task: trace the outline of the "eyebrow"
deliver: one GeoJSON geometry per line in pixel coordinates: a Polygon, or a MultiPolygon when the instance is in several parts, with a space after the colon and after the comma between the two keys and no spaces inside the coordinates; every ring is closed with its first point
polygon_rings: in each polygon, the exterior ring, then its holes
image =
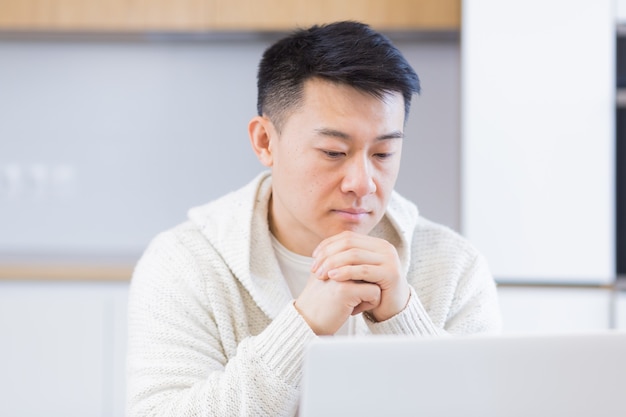
{"type": "MultiPolygon", "coordinates": [[[[352,137],[346,133],[341,131],[329,128],[319,128],[314,131],[319,135],[332,137],[347,141],[351,141],[352,137]]],[[[378,136],[375,140],[399,139],[403,139],[404,135],[402,131],[394,131],[389,133],[378,136]]]]}

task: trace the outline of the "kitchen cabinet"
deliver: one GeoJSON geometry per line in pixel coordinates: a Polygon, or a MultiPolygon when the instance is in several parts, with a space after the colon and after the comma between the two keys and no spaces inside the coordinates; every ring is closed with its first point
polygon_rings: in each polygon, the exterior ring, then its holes
{"type": "Polygon", "coordinates": [[[88,1],[78,0],[7,0],[0,2],[0,29],[26,31],[138,31],[161,30],[165,31],[202,30],[209,26],[213,2],[205,0],[137,0],[133,1],[119,0],[88,1]]]}
{"type": "Polygon", "coordinates": [[[615,155],[614,151],[615,93],[615,23],[613,1],[571,2],[567,0],[502,2],[498,0],[468,0],[463,2],[462,47],[462,197],[461,230],[488,259],[494,275],[499,282],[518,283],[608,285],[615,280],[615,155]]]}
{"type": "Polygon", "coordinates": [[[461,0],[347,0],[343,1],[323,0],[315,2],[304,0],[115,0],[92,2],[77,0],[7,0],[0,2],[0,30],[29,31],[95,31],[114,32],[171,31],[175,32],[218,31],[276,31],[323,22],[347,19],[364,21],[379,29],[398,30],[459,30],[461,0]]]}
{"type": "Polygon", "coordinates": [[[2,397],[0,404],[0,416],[38,416],[43,415],[73,417],[124,416],[125,392],[126,308],[128,293],[128,283],[116,282],[99,283],[14,281],[0,281],[0,390],[2,397]]]}
{"type": "Polygon", "coordinates": [[[364,21],[380,29],[423,30],[458,30],[460,22],[460,0],[345,0],[341,1],[325,0],[314,2],[306,0],[216,0],[215,20],[211,23],[217,29],[271,30],[280,29],[291,29],[294,25],[307,26],[322,22],[350,19],[364,21]]]}
{"type": "Polygon", "coordinates": [[[504,333],[562,333],[588,331],[605,330],[609,329],[613,320],[611,306],[613,293],[611,289],[598,287],[571,287],[505,286],[501,285],[498,289],[500,304],[504,323],[503,328],[504,333]]]}

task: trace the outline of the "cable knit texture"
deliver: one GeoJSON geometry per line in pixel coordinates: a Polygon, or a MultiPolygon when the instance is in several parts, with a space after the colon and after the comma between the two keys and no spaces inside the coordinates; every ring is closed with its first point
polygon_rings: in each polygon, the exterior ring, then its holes
{"type": "MultiPolygon", "coordinates": [[[[267,219],[268,203],[271,192],[271,174],[263,173],[247,186],[206,205],[190,210],[189,221],[159,235],[152,241],[136,267],[131,284],[129,307],[128,394],[128,416],[293,416],[297,411],[305,346],[316,336],[297,312],[273,251],[267,219]]],[[[411,288],[409,303],[401,313],[383,322],[375,323],[360,316],[356,328],[358,333],[428,336],[499,331],[501,325],[495,285],[484,259],[465,240],[449,229],[421,218],[413,204],[394,193],[384,217],[371,234],[386,239],[395,245],[411,288]]]]}

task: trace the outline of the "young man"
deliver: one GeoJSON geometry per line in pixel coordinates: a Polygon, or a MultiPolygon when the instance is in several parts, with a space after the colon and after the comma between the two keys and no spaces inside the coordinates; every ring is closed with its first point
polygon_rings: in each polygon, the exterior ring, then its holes
{"type": "Polygon", "coordinates": [[[130,416],[293,415],[297,411],[303,354],[306,345],[320,335],[347,334],[402,334],[426,336],[498,331],[500,323],[495,286],[484,259],[460,236],[419,216],[416,207],[393,191],[399,168],[404,127],[412,95],[419,92],[418,76],[388,39],[364,25],[351,21],[296,31],[266,50],[258,71],[258,115],[248,124],[251,144],[260,161],[270,169],[245,187],[206,205],[191,210],[187,222],[156,237],[139,262],[132,281],[129,313],[128,400],[130,416]]]}

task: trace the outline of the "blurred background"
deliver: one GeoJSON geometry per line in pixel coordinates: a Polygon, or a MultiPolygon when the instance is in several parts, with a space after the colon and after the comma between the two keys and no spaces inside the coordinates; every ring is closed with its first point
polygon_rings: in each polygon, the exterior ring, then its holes
{"type": "Polygon", "coordinates": [[[132,268],[154,235],[185,220],[187,210],[246,184],[262,168],[249,146],[246,124],[256,112],[256,67],[265,47],[295,27],[346,19],[365,21],[389,36],[415,68],[422,81],[423,93],[415,98],[408,121],[398,191],[417,203],[422,214],[467,236],[487,258],[498,282],[506,333],[570,332],[626,328],[626,286],[621,276],[626,272],[626,179],[625,162],[626,75],[626,0],[528,0],[520,3],[491,0],[354,0],[313,2],[280,0],[0,0],[0,416],[124,416],[127,292],[132,268]]]}

